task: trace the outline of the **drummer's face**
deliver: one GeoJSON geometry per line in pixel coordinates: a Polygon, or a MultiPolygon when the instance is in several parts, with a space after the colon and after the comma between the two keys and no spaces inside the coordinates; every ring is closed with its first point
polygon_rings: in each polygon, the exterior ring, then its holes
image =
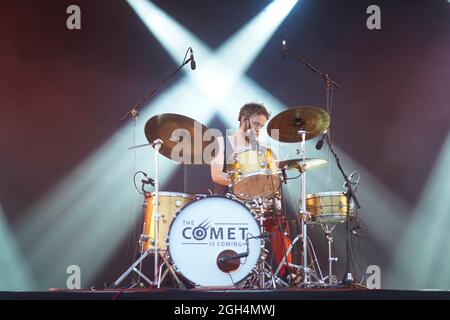
{"type": "Polygon", "coordinates": [[[267,121],[267,119],[264,115],[260,114],[261,115],[256,115],[250,116],[249,120],[251,128],[254,129],[256,136],[259,136],[260,131],[267,121]]]}

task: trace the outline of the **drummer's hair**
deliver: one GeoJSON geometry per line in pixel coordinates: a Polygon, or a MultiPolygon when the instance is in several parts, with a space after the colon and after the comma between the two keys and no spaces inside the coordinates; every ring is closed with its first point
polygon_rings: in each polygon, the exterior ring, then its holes
{"type": "Polygon", "coordinates": [[[241,121],[242,118],[247,119],[251,116],[256,115],[264,115],[268,120],[270,117],[270,115],[265,106],[261,104],[257,103],[248,103],[241,107],[239,114],[238,121],[241,121]]]}

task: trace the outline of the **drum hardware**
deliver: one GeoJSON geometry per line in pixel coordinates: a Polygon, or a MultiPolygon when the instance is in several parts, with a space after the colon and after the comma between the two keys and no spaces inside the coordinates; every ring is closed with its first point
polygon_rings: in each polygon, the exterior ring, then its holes
{"type": "Polygon", "coordinates": [[[328,284],[333,285],[337,285],[338,283],[336,276],[333,275],[333,262],[337,262],[339,258],[335,257],[332,257],[332,246],[333,240],[332,233],[336,225],[332,225],[326,224],[325,225],[321,225],[322,229],[324,232],[326,236],[328,244],[328,276],[324,278],[324,281],[328,282],[328,284]]]}
{"type": "Polygon", "coordinates": [[[348,209],[350,210],[350,214],[354,214],[354,204],[352,200],[349,205],[347,202],[347,196],[345,192],[323,192],[306,195],[306,206],[309,213],[307,224],[332,224],[345,222],[348,209]]]}
{"type": "MultiPolygon", "coordinates": [[[[321,71],[302,57],[290,50],[287,46],[285,39],[282,42],[282,49],[284,53],[288,53],[297,59],[296,60],[304,64],[323,79],[325,82],[326,99],[327,103],[326,109],[331,114],[332,107],[333,89],[342,87],[337,82],[330,78],[328,74],[321,71]]],[[[328,145],[331,153],[332,153],[336,161],[339,170],[343,176],[347,189],[346,195],[347,197],[347,204],[349,204],[352,197],[357,208],[359,209],[360,205],[356,195],[347,175],[345,173],[340,163],[340,159],[335,152],[330,141],[329,131],[323,135],[328,145]]],[[[353,281],[352,275],[350,271],[350,250],[349,245],[351,233],[350,232],[350,205],[347,206],[346,223],[346,274],[342,282],[343,285],[351,285],[353,281]]],[[[329,127],[324,128],[323,131],[329,127]]]]}
{"type": "Polygon", "coordinates": [[[305,268],[305,264],[299,265],[294,264],[286,262],[287,257],[291,252],[296,243],[303,238],[302,234],[298,234],[292,241],[290,246],[286,251],[282,261],[279,264],[273,276],[277,276],[281,270],[282,266],[288,266],[295,269],[299,272],[303,271],[303,277],[299,277],[295,274],[290,276],[295,278],[295,285],[299,285],[307,287],[313,286],[315,284],[324,284],[324,280],[314,247],[310,238],[308,236],[308,243],[313,257],[312,262],[312,266],[317,268],[319,275],[309,267],[305,268]],[[306,284],[304,281],[305,275],[309,275],[310,279],[306,284]],[[304,283],[299,282],[302,278],[304,283]]]}
{"type": "MultiPolygon", "coordinates": [[[[164,238],[168,235],[170,225],[176,214],[183,206],[197,199],[199,195],[194,195],[175,192],[159,191],[159,210],[160,214],[159,227],[159,248],[163,251],[167,251],[167,245],[164,238]]],[[[146,207],[144,219],[144,226],[142,235],[144,239],[152,240],[152,242],[148,241],[144,243],[143,249],[145,250],[154,245],[155,234],[154,233],[154,223],[153,219],[155,212],[155,193],[146,193],[146,207]]]]}
{"type": "MultiPolygon", "coordinates": [[[[159,158],[160,150],[165,140],[160,138],[160,136],[156,136],[150,139],[148,135],[146,135],[150,144],[155,150],[155,165],[156,169],[155,172],[156,176],[154,181],[155,185],[155,200],[156,208],[154,216],[155,236],[154,249],[155,265],[153,284],[157,283],[158,273],[158,254],[159,256],[158,247],[158,221],[159,215],[158,211],[159,183],[159,158]]],[[[139,113],[138,109],[142,107],[146,101],[156,94],[161,87],[163,86],[183,68],[187,64],[191,61],[191,67],[194,62],[192,55],[189,59],[186,59],[189,49],[192,53],[192,48],[188,48],[182,63],[178,68],[146,93],[146,95],[123,116],[120,120],[123,120],[131,114],[134,124],[134,131],[136,126],[137,117],[139,113]]],[[[149,254],[149,250],[146,250],[145,255],[141,253],[141,257],[136,261],[140,261],[135,265],[136,262],[121,276],[114,283],[114,287],[117,287],[124,278],[130,273],[137,270],[135,267],[149,254]]],[[[148,278],[145,280],[150,283],[148,278]]],[[[143,276],[142,272],[138,272],[143,276]]],[[[157,285],[159,288],[159,283],[157,285]]],[[[146,127],[147,128],[147,122],[146,127]]]]}
{"type": "Polygon", "coordinates": [[[261,289],[266,288],[271,288],[276,289],[277,285],[282,286],[287,286],[289,285],[272,272],[272,267],[267,263],[266,259],[268,251],[265,247],[265,239],[270,238],[269,234],[265,232],[264,227],[265,214],[264,213],[265,209],[264,207],[263,198],[259,197],[258,199],[254,199],[254,201],[257,205],[260,213],[258,218],[261,230],[261,237],[263,240],[261,247],[264,253],[261,257],[259,262],[255,268],[256,286],[253,286],[261,289]]]}
{"type": "MultiPolygon", "coordinates": [[[[265,248],[265,240],[261,245],[261,249],[264,250],[264,254],[260,259],[259,263],[256,268],[257,279],[259,280],[259,288],[265,288],[266,284],[266,276],[268,276],[270,282],[274,289],[276,288],[276,284],[274,278],[269,276],[270,271],[266,268],[266,264],[269,268],[270,266],[267,265],[266,259],[268,251],[265,248]]],[[[261,213],[259,216],[259,219],[261,231],[262,234],[264,231],[264,219],[265,221],[264,213],[264,209],[262,205],[262,200],[260,197],[257,202],[259,206],[259,209],[261,213]]]]}
{"type": "Polygon", "coordinates": [[[124,120],[125,119],[130,115],[135,119],[139,113],[138,109],[142,107],[146,102],[147,101],[158,92],[158,90],[162,87],[172,78],[187,64],[194,61],[192,55],[191,55],[189,59],[186,59],[187,55],[187,53],[193,48],[188,48],[186,52],[182,63],[175,71],[170,74],[156,85],[149,90],[143,98],[141,98],[139,102],[130,109],[127,113],[122,116],[120,120],[124,120]]]}
{"type": "Polygon", "coordinates": [[[308,266],[308,244],[307,227],[308,213],[306,209],[306,172],[303,165],[306,164],[306,140],[311,139],[319,135],[329,127],[330,119],[328,113],[324,110],[320,108],[307,106],[308,107],[294,107],[282,112],[274,117],[269,123],[267,129],[269,136],[282,142],[300,142],[299,150],[300,166],[298,167],[301,173],[301,177],[300,184],[301,190],[299,212],[299,216],[301,223],[301,232],[303,248],[303,263],[301,267],[304,273],[303,284],[305,287],[311,283],[313,278],[318,278],[308,266]],[[277,130],[278,135],[272,134],[273,130],[277,130]]]}
{"type": "Polygon", "coordinates": [[[168,236],[168,251],[171,263],[178,273],[195,286],[210,287],[236,286],[244,282],[262,255],[261,244],[263,242],[258,221],[247,207],[241,202],[222,196],[208,196],[202,199],[188,203],[177,214],[171,224],[168,236]],[[249,252],[248,256],[237,258],[232,261],[221,262],[221,258],[234,255],[233,251],[237,254],[249,252]],[[227,272],[223,270],[231,266],[230,270],[227,272]],[[216,214],[221,211],[227,214],[216,214]]]}
{"type": "Polygon", "coordinates": [[[323,131],[329,127],[330,122],[330,118],[327,112],[321,108],[313,106],[300,106],[298,107],[293,107],[283,111],[271,119],[267,127],[267,132],[272,139],[282,142],[291,143],[297,143],[302,142],[302,136],[297,132],[300,130],[305,131],[305,140],[310,140],[320,135],[323,131]],[[274,134],[278,131],[278,135],[274,134]],[[277,131],[272,131],[273,130],[279,130],[277,131]]]}
{"type": "MultiPolygon", "coordinates": [[[[158,239],[159,231],[159,189],[160,185],[159,178],[159,157],[161,146],[163,145],[163,141],[159,138],[158,138],[153,141],[153,145],[155,150],[155,177],[154,181],[155,187],[155,212],[153,216],[154,226],[154,276],[153,281],[157,283],[158,275],[158,261],[159,253],[158,249],[159,245],[158,239]]],[[[159,282],[156,284],[159,289],[159,282]]]]}
{"type": "MultiPolygon", "coordinates": [[[[310,271],[308,267],[308,248],[307,243],[308,239],[307,234],[307,227],[306,222],[307,218],[306,203],[306,172],[301,173],[301,206],[300,210],[302,231],[303,245],[303,269],[304,273],[303,284],[308,284],[311,280],[310,275],[310,271]]],[[[306,130],[299,130],[298,133],[302,138],[300,146],[300,157],[304,164],[306,159],[305,154],[306,130]]]]}
{"type": "MultiPolygon", "coordinates": [[[[236,192],[231,197],[245,204],[259,222],[259,234],[250,236],[246,239],[247,251],[226,248],[215,255],[215,268],[228,275],[233,286],[246,284],[255,288],[273,288],[290,285],[278,277],[282,267],[286,265],[295,269],[300,273],[288,276],[289,281],[294,284],[307,287],[324,284],[326,279],[330,285],[336,284],[336,278],[332,273],[332,263],[338,259],[331,256],[332,234],[334,227],[330,227],[328,223],[343,222],[344,218],[349,217],[354,202],[349,201],[347,193],[331,194],[316,194],[321,202],[328,196],[343,199],[347,196],[347,201],[342,200],[337,207],[332,201],[328,207],[321,204],[319,213],[314,208],[315,198],[310,195],[306,196],[306,171],[324,166],[328,162],[322,159],[306,158],[306,140],[319,135],[321,130],[329,124],[328,114],[320,108],[312,107],[296,107],[280,113],[269,124],[268,128],[281,130],[280,141],[300,142],[299,158],[277,162],[273,160],[270,149],[261,147],[236,152],[233,167],[229,167],[228,174],[235,178],[231,186],[238,192],[237,184],[245,182],[242,193],[236,192]],[[268,214],[277,212],[275,197],[271,200],[271,196],[277,192],[281,184],[287,180],[286,170],[294,170],[300,172],[301,191],[298,218],[301,222],[301,232],[289,246],[275,272],[265,259],[269,251],[264,247],[268,236],[263,225],[268,214]],[[307,234],[308,224],[320,224],[325,232],[328,242],[328,276],[323,278],[312,243],[307,234]],[[296,265],[287,261],[293,246],[302,238],[303,249],[301,265],[296,265]],[[236,273],[251,255],[254,260],[256,251],[260,252],[254,266],[248,272],[235,277],[236,273]],[[254,245],[250,250],[248,241],[252,239],[259,239],[258,250],[254,245]],[[288,126],[281,126],[280,119],[284,119],[295,117],[288,126]],[[255,194],[254,181],[261,182],[261,187],[255,194]],[[297,128],[297,138],[293,137],[293,127],[297,128]],[[314,132],[304,131],[305,127],[311,128],[314,132]],[[266,201],[271,201],[273,208],[267,205],[266,201]],[[338,208],[336,218],[332,213],[338,208]],[[316,274],[315,266],[316,265],[320,276],[316,274]],[[309,254],[313,254],[309,265],[309,254]],[[250,199],[254,205],[248,205],[250,199]],[[332,214],[326,210],[329,206],[332,214]],[[304,277],[298,276],[303,272],[304,277]]],[[[152,144],[155,148],[155,162],[157,175],[155,181],[155,191],[153,198],[157,204],[151,220],[146,217],[144,224],[144,231],[140,238],[141,256],[114,284],[116,286],[130,273],[134,271],[150,284],[159,287],[162,281],[170,272],[180,288],[185,287],[177,275],[183,276],[188,280],[200,286],[230,285],[225,280],[215,281],[215,279],[192,279],[193,275],[186,275],[185,267],[176,263],[173,253],[165,251],[164,243],[160,241],[161,223],[170,225],[169,234],[175,221],[169,212],[158,210],[161,199],[165,194],[160,192],[158,176],[159,170],[158,160],[160,153],[170,159],[175,145],[169,146],[162,151],[165,140],[157,138],[152,144]],[[137,267],[149,254],[155,254],[155,270],[153,282],[147,278],[137,267]],[[162,264],[157,264],[160,257],[162,264]],[[162,273],[164,266],[168,268],[162,273]],[[153,230],[152,235],[148,230],[153,230]]],[[[170,114],[150,118],[146,126],[146,135],[149,140],[155,134],[167,139],[168,143],[179,143],[182,139],[175,139],[173,135],[165,137],[169,131],[167,121],[179,121],[188,132],[195,125],[195,121],[186,117],[170,114]]],[[[189,195],[190,204],[210,198],[206,195],[189,195]]],[[[205,232],[211,225],[207,220],[211,217],[205,216],[206,220],[198,226],[205,232]]],[[[183,201],[175,201],[175,207],[179,208],[177,215],[183,212],[183,201]]],[[[186,161],[195,159],[196,153],[188,151],[186,161]]],[[[345,184],[351,187],[355,182],[345,184]]],[[[207,127],[201,126],[202,132],[207,127]]],[[[151,184],[148,179],[145,184],[151,184]]],[[[355,173],[351,173],[350,180],[355,173]]]]}
{"type": "Polygon", "coordinates": [[[272,154],[272,150],[258,145],[256,149],[251,147],[236,151],[233,155],[233,163],[227,165],[227,173],[231,181],[231,189],[236,196],[244,200],[251,200],[260,197],[269,197],[279,190],[281,184],[281,180],[272,154]]]}
{"type": "Polygon", "coordinates": [[[132,272],[134,272],[138,274],[140,278],[144,279],[150,286],[155,286],[160,287],[161,281],[163,281],[166,276],[169,271],[177,283],[180,289],[186,289],[185,285],[181,282],[169,261],[165,255],[160,256],[163,261],[157,270],[157,277],[154,282],[148,278],[142,271],[141,267],[138,268],[146,258],[148,255],[155,254],[155,249],[149,249],[141,252],[141,256],[120,276],[114,283],[110,288],[117,288],[120,283],[132,272]],[[161,277],[161,271],[164,264],[167,268],[164,273],[161,277]]]}
{"type": "MultiPolygon", "coordinates": [[[[122,280],[126,278],[128,274],[134,271],[135,272],[150,285],[159,287],[161,283],[167,275],[169,271],[174,279],[177,283],[179,289],[186,289],[185,285],[181,282],[173,268],[169,262],[169,260],[165,253],[166,249],[164,241],[158,250],[162,260],[158,270],[158,278],[154,281],[149,280],[142,271],[142,263],[149,254],[155,254],[157,246],[155,246],[156,241],[154,235],[153,218],[156,211],[155,201],[154,200],[156,195],[155,192],[151,193],[146,192],[144,195],[144,200],[143,207],[145,211],[145,216],[143,228],[143,232],[140,236],[139,242],[141,255],[139,259],[114,283],[114,287],[118,286],[122,280]],[[167,267],[163,275],[162,273],[162,269],[165,265],[167,267]]],[[[163,200],[159,204],[164,207],[166,213],[161,215],[161,217],[167,216],[167,217],[170,222],[175,210],[189,201],[194,201],[194,196],[185,194],[166,192],[160,192],[159,200],[163,200]],[[170,206],[175,206],[172,211],[168,211],[170,206]],[[180,198],[183,200],[175,200],[180,198]]],[[[168,230],[161,229],[163,232],[168,230]]]]}
{"type": "MultiPolygon", "coordinates": [[[[351,182],[353,174],[346,176],[332,147],[327,132],[329,128],[332,99],[332,90],[341,86],[305,60],[288,49],[284,40],[282,49],[295,57],[323,78],[326,83],[327,111],[317,107],[308,106],[291,108],[279,114],[271,120],[267,128],[270,137],[282,142],[299,143],[298,158],[275,163],[270,149],[252,143],[252,147],[235,153],[234,163],[226,168],[232,182],[230,186],[234,193],[231,198],[188,195],[189,203],[175,201],[176,211],[159,210],[167,194],[159,191],[159,154],[184,165],[184,191],[187,185],[186,164],[204,164],[203,151],[210,143],[202,140],[200,150],[195,150],[194,139],[178,154],[173,154],[179,144],[187,142],[182,135],[174,134],[175,130],[180,130],[192,136],[205,133],[207,128],[195,120],[177,114],[164,114],[152,117],[145,125],[145,135],[155,150],[155,164],[156,168],[155,193],[147,199],[144,232],[140,235],[141,257],[114,283],[115,287],[130,273],[134,271],[151,285],[159,288],[162,280],[170,272],[180,287],[184,287],[178,276],[182,276],[193,283],[202,286],[231,285],[246,283],[256,288],[273,288],[290,285],[277,276],[286,264],[299,272],[290,276],[292,283],[302,286],[323,285],[326,279],[330,286],[338,282],[332,272],[332,263],[338,261],[331,253],[333,240],[332,233],[335,227],[334,223],[347,221],[347,272],[344,284],[353,279],[349,270],[349,220],[355,204],[360,207],[354,192],[358,183],[351,182]],[[264,223],[272,209],[266,204],[288,179],[286,169],[299,171],[301,191],[297,218],[301,223],[301,231],[290,244],[275,272],[266,260],[268,251],[265,247],[268,236],[264,223]],[[306,171],[324,166],[328,162],[322,159],[306,158],[306,141],[322,134],[321,145],[325,137],[345,181],[346,193],[325,193],[306,196],[306,171]],[[309,224],[320,224],[328,240],[328,276],[324,279],[312,242],[306,233],[309,224]],[[245,253],[239,246],[227,245],[219,248],[212,246],[219,234],[224,235],[223,225],[227,226],[228,241],[215,242],[215,246],[234,242],[236,231],[233,227],[240,224],[252,230],[241,237],[246,246],[245,253]],[[150,254],[154,254],[154,273],[152,282],[137,267],[150,254]],[[300,239],[303,247],[301,265],[290,263],[288,257],[293,247],[300,239]],[[209,214],[219,209],[226,211],[230,216],[217,216],[209,214]],[[165,231],[168,236],[166,245],[161,239],[165,231]],[[279,130],[277,136],[270,134],[273,129],[279,130]],[[148,212],[151,206],[154,210],[149,217],[148,212]],[[210,267],[201,271],[205,264],[210,267]],[[340,200],[338,204],[332,203],[336,199],[340,200]],[[149,202],[154,200],[154,208],[149,202]],[[253,201],[254,205],[249,205],[248,201],[253,201]],[[170,225],[168,230],[162,227],[170,225]],[[315,269],[317,264],[318,276],[315,269]],[[162,273],[164,265],[166,270],[162,273]]],[[[137,109],[190,60],[180,66],[177,71],[164,80],[124,116],[131,114],[136,121],[137,109]]],[[[273,201],[273,215],[277,214],[275,195],[273,201]]]]}
{"type": "Polygon", "coordinates": [[[142,261],[149,255],[151,251],[150,249],[146,249],[144,253],[141,249],[141,257],[131,265],[127,271],[123,274],[114,282],[113,287],[115,288],[133,271],[139,274],[140,278],[141,277],[151,285],[157,286],[159,288],[160,284],[158,281],[158,274],[159,242],[158,235],[159,231],[158,227],[159,221],[159,184],[160,186],[159,177],[159,152],[163,142],[160,138],[154,140],[151,144],[155,150],[155,172],[154,185],[155,189],[154,193],[155,205],[155,210],[153,215],[154,231],[153,251],[154,261],[154,274],[153,281],[150,281],[141,271],[135,267],[139,265],[142,266],[142,261]]]}
{"type": "MultiPolygon", "coordinates": [[[[150,284],[159,288],[161,276],[158,272],[163,265],[166,265],[173,275],[174,274],[171,266],[164,257],[163,262],[159,268],[159,256],[163,257],[162,253],[160,249],[165,249],[165,243],[159,240],[161,217],[163,223],[167,223],[167,212],[160,215],[159,209],[160,205],[159,178],[159,156],[162,155],[172,160],[176,161],[178,159],[172,159],[172,152],[179,142],[183,142],[183,136],[175,136],[174,131],[179,129],[195,138],[195,134],[203,134],[207,129],[204,125],[190,118],[181,115],[173,114],[164,114],[155,116],[148,120],[145,126],[145,135],[150,144],[155,150],[155,178],[151,183],[155,188],[152,198],[154,205],[152,204],[153,211],[151,215],[152,221],[148,220],[144,222],[144,232],[139,241],[141,248],[141,257],[129,269],[114,282],[114,287],[117,287],[131,272],[135,271],[145,280],[150,284]],[[149,282],[147,277],[141,272],[142,262],[151,252],[154,257],[154,270],[153,281],[149,282]],[[139,265],[139,271],[135,266],[139,265]]],[[[194,149],[194,144],[195,139],[189,139],[192,141],[190,148],[181,150],[188,153],[182,155],[182,161],[187,160],[189,164],[199,164],[197,151],[202,153],[200,163],[203,164],[203,150],[209,144],[202,139],[202,144],[200,150],[194,149]]],[[[143,145],[132,147],[132,149],[148,145],[143,143],[143,145]]],[[[178,286],[183,285],[178,280],[178,286]]],[[[186,169],[185,171],[185,181],[186,179],[186,169]]],[[[147,209],[149,205],[147,202],[147,209]]]]}
{"type": "MultiPolygon", "coordinates": [[[[356,192],[358,186],[360,181],[360,174],[358,170],[354,170],[348,177],[350,183],[354,185],[354,191],[356,192]],[[353,181],[355,175],[357,176],[356,181],[353,181]]],[[[344,182],[342,188],[347,188],[347,184],[348,183],[344,182]]]]}
{"type": "Polygon", "coordinates": [[[304,163],[301,159],[292,159],[288,160],[280,161],[278,165],[281,170],[285,170],[298,171],[301,173],[306,170],[310,170],[317,169],[321,168],[327,165],[328,162],[326,160],[318,158],[306,158],[304,163]]]}
{"type": "MultiPolygon", "coordinates": [[[[217,150],[216,146],[217,140],[211,142],[202,140],[208,128],[199,122],[188,117],[177,114],[167,113],[154,116],[148,120],[145,126],[145,135],[148,141],[153,141],[156,139],[161,139],[164,143],[161,147],[160,153],[167,158],[180,164],[181,163],[193,165],[209,164],[203,156],[204,151],[209,144],[214,144],[213,151],[217,150]],[[185,143],[187,148],[181,148],[179,154],[175,151],[180,143],[185,143]],[[195,137],[203,137],[198,142],[195,137]],[[184,140],[186,136],[191,138],[184,140]],[[180,157],[175,159],[175,156],[180,157]]],[[[215,157],[215,153],[213,152],[211,157],[215,157]]]]}
{"type": "Polygon", "coordinates": [[[335,159],[338,168],[342,175],[344,179],[347,190],[345,193],[347,201],[346,212],[346,271],[344,279],[342,281],[342,285],[346,286],[350,286],[353,282],[353,278],[352,274],[350,270],[350,261],[351,257],[350,252],[350,240],[351,234],[350,227],[351,203],[354,201],[356,208],[354,208],[355,212],[361,207],[357,197],[354,189],[353,184],[349,179],[342,167],[340,163],[340,159],[336,153],[330,140],[330,139],[327,133],[326,141],[330,151],[333,155],[335,159]]]}

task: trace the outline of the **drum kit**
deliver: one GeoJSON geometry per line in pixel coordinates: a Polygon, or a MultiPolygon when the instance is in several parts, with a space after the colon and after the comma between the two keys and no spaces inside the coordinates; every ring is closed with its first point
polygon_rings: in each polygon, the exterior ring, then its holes
{"type": "MultiPolygon", "coordinates": [[[[299,143],[298,159],[276,161],[272,149],[258,145],[235,151],[231,163],[227,163],[226,170],[231,182],[230,191],[227,195],[191,194],[159,190],[159,160],[160,154],[174,161],[174,149],[184,140],[172,132],[181,129],[190,134],[203,134],[208,128],[193,119],[177,114],[165,114],[154,116],[146,123],[145,134],[150,144],[155,150],[155,175],[153,192],[144,192],[143,211],[143,230],[139,240],[140,256],[113,284],[116,288],[131,272],[135,272],[152,287],[160,287],[164,278],[170,274],[178,288],[213,287],[267,289],[336,285],[336,278],[332,273],[332,263],[338,259],[331,257],[332,230],[336,225],[345,221],[347,216],[354,213],[355,207],[344,192],[325,192],[306,195],[306,172],[326,166],[327,160],[306,157],[306,141],[323,134],[329,128],[330,118],[325,109],[309,106],[288,108],[269,121],[267,128],[270,137],[284,143],[299,143]],[[301,191],[296,219],[302,230],[290,238],[286,227],[287,219],[282,203],[282,185],[287,179],[286,170],[299,172],[301,191]],[[307,234],[310,225],[321,225],[328,239],[328,277],[323,277],[310,239],[307,234]],[[149,279],[142,270],[142,262],[149,255],[154,257],[153,281],[149,279]],[[293,249],[298,242],[298,257],[293,249]]],[[[205,164],[203,153],[208,144],[203,142],[195,147],[193,140],[186,142],[191,147],[175,153],[187,162],[205,164]]]]}

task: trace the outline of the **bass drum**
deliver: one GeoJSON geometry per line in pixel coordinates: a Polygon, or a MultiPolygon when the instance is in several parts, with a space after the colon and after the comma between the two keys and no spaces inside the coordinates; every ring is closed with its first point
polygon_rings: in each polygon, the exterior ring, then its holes
{"type": "Polygon", "coordinates": [[[222,196],[212,196],[189,203],[179,212],[171,224],[168,237],[168,248],[171,260],[176,270],[184,277],[196,286],[213,287],[222,287],[235,286],[247,277],[255,266],[262,253],[261,244],[262,246],[260,226],[253,215],[246,206],[239,202],[222,196]]]}

